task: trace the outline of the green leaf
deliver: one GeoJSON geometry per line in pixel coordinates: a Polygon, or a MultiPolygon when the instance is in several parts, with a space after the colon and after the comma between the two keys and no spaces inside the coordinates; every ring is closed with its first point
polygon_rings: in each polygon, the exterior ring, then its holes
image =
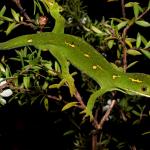
{"type": "Polygon", "coordinates": [[[110,40],[109,39],[108,44],[109,49],[111,49],[112,48],[114,44],[114,40],[110,40]]]}
{"type": "Polygon", "coordinates": [[[42,8],[38,0],[34,0],[34,15],[35,15],[37,11],[36,8],[37,6],[39,10],[42,15],[44,15],[43,9],[42,8]]]}
{"type": "Polygon", "coordinates": [[[150,23],[146,21],[142,20],[138,20],[140,21],[136,21],[135,23],[140,26],[145,27],[150,27],[150,23]]]}
{"type": "Polygon", "coordinates": [[[136,2],[133,6],[133,9],[135,18],[137,18],[139,14],[139,6],[136,2]]]}
{"type": "Polygon", "coordinates": [[[141,113],[138,112],[134,110],[132,110],[132,113],[136,115],[137,116],[141,116],[141,113]]]}
{"type": "Polygon", "coordinates": [[[131,63],[127,66],[127,69],[131,68],[133,66],[140,61],[135,61],[131,63]]]}
{"type": "Polygon", "coordinates": [[[9,66],[7,65],[5,74],[6,78],[9,78],[11,74],[9,66]]]}
{"type": "Polygon", "coordinates": [[[9,25],[6,31],[5,32],[7,36],[13,29],[14,29],[18,26],[14,21],[13,23],[9,24],[9,25]]]}
{"type": "Polygon", "coordinates": [[[13,22],[14,20],[10,18],[4,16],[0,16],[0,19],[3,20],[10,22],[13,22]]]}
{"type": "Polygon", "coordinates": [[[66,132],[63,134],[63,136],[67,136],[72,134],[76,131],[72,130],[70,130],[66,132]]]}
{"type": "Polygon", "coordinates": [[[49,103],[48,98],[45,98],[44,101],[44,106],[47,112],[49,109],[49,103]]]}
{"type": "Polygon", "coordinates": [[[30,77],[26,76],[27,77],[23,77],[23,83],[25,88],[28,89],[30,86],[30,77]]]}
{"type": "Polygon", "coordinates": [[[15,10],[11,9],[11,12],[15,20],[15,21],[19,22],[19,20],[20,14],[15,12],[15,10]]]}
{"type": "Polygon", "coordinates": [[[142,42],[146,47],[147,41],[145,37],[141,35],[141,40],[142,42]]]}
{"type": "Polygon", "coordinates": [[[1,72],[5,73],[6,71],[3,65],[0,63],[0,72],[1,72]]]}
{"type": "Polygon", "coordinates": [[[139,48],[141,44],[141,36],[139,32],[137,35],[136,44],[136,48],[139,48]]]}
{"type": "Polygon", "coordinates": [[[138,51],[134,49],[128,49],[127,53],[130,55],[137,56],[137,55],[141,55],[142,54],[138,51]]]}
{"type": "Polygon", "coordinates": [[[134,5],[138,5],[140,3],[134,2],[129,2],[125,4],[125,7],[134,7],[134,5]]]}
{"type": "Polygon", "coordinates": [[[67,103],[62,109],[62,111],[64,111],[72,107],[77,106],[77,103],[79,102],[69,102],[71,103],[67,103]]]}
{"type": "Polygon", "coordinates": [[[128,22],[129,21],[123,21],[117,25],[117,29],[119,30],[126,26],[128,22]]]}
{"type": "Polygon", "coordinates": [[[149,60],[150,58],[150,52],[146,50],[142,49],[139,50],[142,52],[149,60]]]}
{"type": "Polygon", "coordinates": [[[148,41],[148,42],[145,47],[145,48],[149,48],[150,46],[150,41],[148,41]]]}
{"type": "Polygon", "coordinates": [[[147,9],[149,10],[150,8],[150,0],[149,1],[147,9]]]}
{"type": "Polygon", "coordinates": [[[49,83],[46,81],[45,81],[42,87],[43,90],[46,90],[48,87],[49,83]]]}
{"type": "Polygon", "coordinates": [[[125,42],[130,48],[131,49],[133,47],[131,41],[127,38],[126,37],[125,42]]]}
{"type": "Polygon", "coordinates": [[[59,65],[57,61],[55,61],[54,66],[56,72],[61,72],[60,66],[59,65]]]}
{"type": "Polygon", "coordinates": [[[142,135],[145,135],[150,134],[150,131],[149,131],[142,133],[142,135]]]}
{"type": "Polygon", "coordinates": [[[91,30],[100,35],[104,35],[104,32],[103,32],[96,27],[92,25],[91,28],[91,30]]]}
{"type": "Polygon", "coordinates": [[[6,10],[6,6],[3,6],[1,10],[0,11],[0,16],[3,16],[6,10]]]}

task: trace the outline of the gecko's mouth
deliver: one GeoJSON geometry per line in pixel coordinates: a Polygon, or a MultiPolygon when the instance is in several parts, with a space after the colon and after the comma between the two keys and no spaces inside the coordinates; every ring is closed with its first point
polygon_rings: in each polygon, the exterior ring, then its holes
{"type": "Polygon", "coordinates": [[[144,90],[143,92],[133,91],[135,90],[125,89],[117,88],[117,90],[130,95],[137,95],[146,97],[150,98],[150,92],[149,94],[145,93],[144,94],[144,90]]]}
{"type": "Polygon", "coordinates": [[[148,94],[136,91],[131,90],[127,89],[129,90],[126,90],[126,93],[130,95],[137,95],[146,97],[150,98],[150,94],[148,94]]]}

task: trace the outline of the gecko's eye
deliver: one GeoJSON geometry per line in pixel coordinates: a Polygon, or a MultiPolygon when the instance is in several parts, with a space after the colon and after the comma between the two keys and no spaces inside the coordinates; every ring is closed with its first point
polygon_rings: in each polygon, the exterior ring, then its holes
{"type": "Polygon", "coordinates": [[[141,91],[145,92],[146,90],[147,92],[147,87],[145,86],[144,85],[141,89],[141,91]]]}

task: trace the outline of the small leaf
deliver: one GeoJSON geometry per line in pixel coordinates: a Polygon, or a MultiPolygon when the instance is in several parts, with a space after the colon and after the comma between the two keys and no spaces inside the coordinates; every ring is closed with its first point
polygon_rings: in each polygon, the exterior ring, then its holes
{"type": "Polygon", "coordinates": [[[112,48],[114,44],[114,40],[109,40],[107,44],[108,44],[109,49],[111,49],[112,48]]]}
{"type": "Polygon", "coordinates": [[[129,21],[123,21],[117,25],[117,29],[119,30],[126,26],[128,22],[129,21]]]}
{"type": "Polygon", "coordinates": [[[103,32],[96,27],[92,25],[91,28],[91,30],[98,34],[103,35],[104,35],[104,32],[103,32]]]}
{"type": "Polygon", "coordinates": [[[140,3],[134,2],[129,2],[125,4],[125,7],[134,7],[135,4],[139,5],[138,4],[140,3]]]}
{"type": "Polygon", "coordinates": [[[149,1],[147,9],[149,10],[150,8],[150,0],[149,1]]]}
{"type": "Polygon", "coordinates": [[[127,53],[130,55],[137,56],[137,55],[141,55],[142,54],[138,51],[133,49],[128,49],[127,53]]]}
{"type": "Polygon", "coordinates": [[[1,19],[9,22],[13,22],[14,20],[10,18],[4,16],[0,16],[1,19]]]}
{"type": "Polygon", "coordinates": [[[45,98],[44,101],[44,106],[47,112],[49,109],[49,103],[48,98],[45,98]]]}
{"type": "Polygon", "coordinates": [[[1,105],[5,105],[7,103],[6,100],[1,97],[0,98],[0,103],[1,105]]]}
{"type": "Polygon", "coordinates": [[[150,134],[150,131],[149,131],[142,133],[142,135],[145,135],[150,134]]]}
{"type": "Polygon", "coordinates": [[[135,23],[140,26],[145,27],[150,27],[150,23],[146,21],[142,20],[138,20],[140,21],[136,21],[135,23]]]}
{"type": "Polygon", "coordinates": [[[136,46],[136,48],[139,48],[141,44],[141,36],[139,32],[137,35],[136,46]]]}
{"type": "Polygon", "coordinates": [[[61,72],[60,66],[59,65],[57,61],[55,61],[54,66],[56,72],[61,72]]]}
{"type": "Polygon", "coordinates": [[[14,29],[18,26],[14,21],[13,23],[9,24],[9,25],[6,31],[5,32],[7,36],[13,29],[14,29]]]}
{"type": "Polygon", "coordinates": [[[9,66],[7,66],[5,73],[6,78],[10,77],[10,72],[11,74],[9,66]]]}
{"type": "Polygon", "coordinates": [[[6,10],[6,6],[3,6],[1,10],[0,11],[0,16],[3,16],[6,10]]]}
{"type": "Polygon", "coordinates": [[[142,42],[146,47],[147,41],[145,37],[141,35],[141,40],[142,42]]]}
{"type": "Polygon", "coordinates": [[[0,62],[0,72],[6,73],[4,72],[6,71],[4,67],[0,62]]]}
{"type": "Polygon", "coordinates": [[[64,111],[72,107],[77,106],[77,103],[79,102],[69,102],[71,103],[67,103],[62,109],[62,111],[64,111]]]}
{"type": "Polygon", "coordinates": [[[49,83],[46,81],[45,81],[42,87],[43,90],[46,90],[48,87],[49,83]]]}
{"type": "Polygon", "coordinates": [[[137,18],[139,14],[139,6],[136,2],[133,6],[133,9],[135,18],[137,18]]]}
{"type": "Polygon", "coordinates": [[[146,50],[142,49],[139,50],[142,52],[149,60],[150,58],[150,52],[146,50]]]}
{"type": "Polygon", "coordinates": [[[20,17],[19,13],[16,13],[15,10],[11,9],[11,12],[15,20],[15,21],[19,22],[19,17],[20,17]]]}
{"type": "Polygon", "coordinates": [[[23,81],[24,87],[28,89],[30,86],[30,77],[26,76],[27,77],[23,77],[23,81]]]}
{"type": "Polygon", "coordinates": [[[132,43],[130,41],[130,39],[129,41],[126,37],[125,42],[130,48],[131,50],[132,46],[132,43]]]}
{"type": "Polygon", "coordinates": [[[141,113],[138,112],[134,110],[131,112],[137,116],[141,116],[141,113]]]}
{"type": "Polygon", "coordinates": [[[70,135],[74,133],[76,131],[72,130],[70,130],[66,132],[62,135],[65,136],[70,135]]]}
{"type": "Polygon", "coordinates": [[[139,62],[140,61],[135,61],[131,63],[127,66],[127,69],[131,68],[133,66],[139,62]]]}
{"type": "Polygon", "coordinates": [[[149,48],[150,46],[150,41],[148,41],[148,42],[145,47],[145,48],[149,48]]]}

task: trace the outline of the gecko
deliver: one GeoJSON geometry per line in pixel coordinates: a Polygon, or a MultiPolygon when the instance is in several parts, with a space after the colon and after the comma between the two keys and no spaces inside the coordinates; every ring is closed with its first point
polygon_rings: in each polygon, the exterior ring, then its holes
{"type": "Polygon", "coordinates": [[[150,98],[150,75],[142,73],[125,73],[120,71],[112,66],[96,49],[81,38],[76,36],[64,33],[64,28],[63,28],[65,20],[63,18],[60,14],[60,10],[57,3],[53,0],[43,0],[47,6],[47,7],[51,8],[50,11],[56,22],[53,32],[44,32],[32,34],[24,35],[11,39],[5,42],[0,43],[0,51],[4,51],[26,46],[32,46],[38,49],[45,51],[49,51],[56,59],[59,63],[61,68],[61,75],[62,81],[58,84],[54,85],[53,84],[51,88],[55,87],[59,87],[65,83],[68,85],[70,92],[71,96],[75,95],[76,89],[74,79],[70,73],[69,66],[68,62],[84,73],[95,81],[99,85],[99,89],[91,94],[87,102],[86,108],[82,111],[85,113],[85,116],[90,116],[92,119],[92,111],[97,98],[110,91],[120,91],[127,94],[132,95],[136,95],[148,97],[150,98]]]}

